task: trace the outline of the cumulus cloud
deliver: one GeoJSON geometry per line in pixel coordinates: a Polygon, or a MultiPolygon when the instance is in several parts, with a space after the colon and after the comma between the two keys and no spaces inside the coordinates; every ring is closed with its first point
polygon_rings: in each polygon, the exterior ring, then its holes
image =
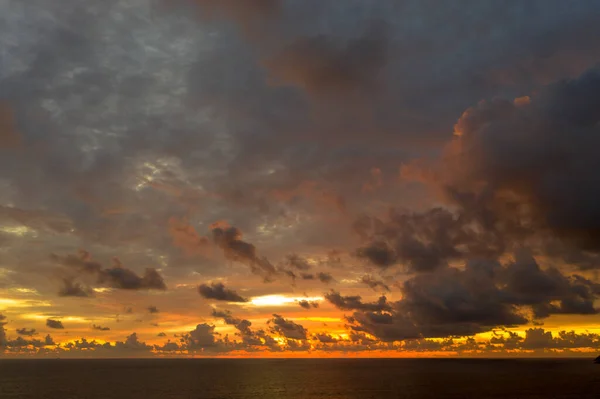
{"type": "Polygon", "coordinates": [[[46,326],[53,329],[64,329],[64,327],[63,323],[59,320],[51,319],[47,319],[46,322],[46,326]]]}
{"type": "Polygon", "coordinates": [[[385,296],[380,297],[377,302],[371,303],[367,303],[363,302],[361,296],[343,296],[338,292],[333,290],[325,295],[325,299],[341,310],[353,310],[376,311],[381,311],[390,310],[390,307],[385,296]]]}
{"type": "Polygon", "coordinates": [[[187,334],[185,338],[188,350],[193,351],[202,351],[202,350],[215,348],[218,344],[218,342],[215,336],[215,327],[205,323],[197,324],[196,328],[187,334]]]}
{"type": "Polygon", "coordinates": [[[25,336],[32,336],[37,334],[36,329],[19,328],[17,329],[16,330],[17,334],[25,336]]]}
{"type": "Polygon", "coordinates": [[[139,352],[146,352],[151,350],[152,348],[151,346],[139,340],[137,333],[134,332],[125,339],[125,341],[117,341],[115,344],[115,349],[128,352],[128,351],[139,352]]]}
{"type": "MultiPolygon", "coordinates": [[[[593,149],[599,145],[597,110],[600,104],[595,88],[600,86],[600,72],[596,67],[574,79],[564,80],[545,87],[530,96],[513,101],[498,99],[481,102],[465,111],[454,127],[455,137],[447,147],[439,170],[431,176],[450,205],[458,209],[458,213],[444,223],[447,232],[439,232],[433,241],[436,259],[429,259],[428,264],[434,265],[461,255],[460,247],[467,247],[471,253],[480,252],[484,236],[488,241],[485,252],[494,254],[518,246],[526,240],[535,246],[536,251],[574,263],[586,268],[595,263],[600,246],[596,242],[599,216],[596,204],[599,194],[592,183],[599,163],[593,149]],[[473,240],[473,235],[464,230],[467,224],[475,227],[481,239],[473,240]]],[[[368,257],[368,249],[361,249],[358,253],[368,257]]],[[[397,257],[398,251],[392,247],[393,258],[397,257]]]]}
{"type": "Polygon", "coordinates": [[[226,324],[234,326],[238,332],[239,335],[242,339],[242,344],[245,349],[250,349],[258,347],[263,347],[272,350],[278,351],[280,348],[277,342],[262,329],[255,330],[251,329],[252,323],[248,320],[235,317],[228,311],[219,311],[213,308],[212,317],[222,318],[226,324]]]}
{"type": "Polygon", "coordinates": [[[311,265],[306,259],[299,256],[295,254],[292,254],[288,255],[285,262],[284,263],[285,266],[289,266],[290,268],[295,269],[301,271],[305,271],[310,270],[312,266],[311,265]]]}
{"type": "Polygon", "coordinates": [[[494,257],[504,252],[505,246],[502,238],[492,232],[483,234],[473,228],[473,220],[467,215],[456,215],[448,209],[436,208],[422,212],[413,212],[391,211],[386,220],[372,217],[363,217],[356,221],[354,225],[355,231],[368,240],[368,244],[356,250],[356,256],[382,268],[386,268],[398,264],[406,266],[411,272],[428,272],[445,266],[451,261],[462,260],[471,256],[482,257],[494,257]]]}
{"type": "Polygon", "coordinates": [[[31,347],[36,349],[41,348],[48,346],[54,346],[55,342],[49,334],[43,340],[35,339],[26,339],[20,336],[15,339],[8,340],[6,343],[6,347],[10,350],[20,349],[27,348],[31,347]]]}
{"type": "Polygon", "coordinates": [[[382,281],[376,279],[372,276],[370,275],[366,275],[362,277],[361,278],[361,283],[365,284],[374,290],[380,289],[386,291],[390,291],[390,289],[388,285],[382,281]]]}
{"type": "Polygon", "coordinates": [[[342,309],[363,309],[352,314],[353,329],[371,334],[385,341],[391,341],[429,337],[464,336],[488,331],[498,326],[514,326],[527,324],[533,318],[545,318],[552,314],[594,314],[598,312],[593,303],[599,292],[596,284],[580,276],[565,276],[555,268],[542,269],[532,257],[522,253],[516,255],[514,260],[504,265],[494,261],[469,261],[464,270],[448,267],[429,274],[419,274],[402,283],[402,299],[389,304],[386,309],[378,309],[371,306],[365,308],[358,297],[343,297],[336,293],[328,294],[327,299],[342,309]]]}
{"type": "Polygon", "coordinates": [[[70,278],[63,278],[63,285],[58,292],[58,296],[63,297],[89,297],[94,296],[93,290],[88,287],[86,287],[70,278]]]}
{"type": "Polygon", "coordinates": [[[85,251],[80,251],[79,255],[68,255],[63,257],[58,255],[52,254],[51,258],[57,263],[74,270],[81,275],[91,275],[96,277],[96,284],[102,286],[119,289],[130,290],[166,290],[166,285],[163,278],[155,268],[146,268],[144,275],[140,276],[133,271],[124,267],[118,258],[113,258],[113,266],[108,268],[103,268],[101,264],[95,261],[91,260],[91,255],[85,251]]]}
{"type": "Polygon", "coordinates": [[[298,301],[299,306],[305,309],[317,308],[319,307],[319,303],[316,301],[315,301],[302,300],[298,301]]]}
{"type": "MultiPolygon", "coordinates": [[[[591,270],[599,265],[596,175],[598,70],[543,88],[543,84],[576,75],[600,60],[598,43],[600,7],[590,2],[578,7],[551,7],[546,0],[504,3],[470,1],[465,4],[386,0],[371,2],[180,0],[158,2],[115,0],[107,4],[69,0],[59,2],[31,0],[18,7],[0,1],[0,111],[0,241],[3,256],[2,287],[21,301],[33,294],[12,290],[17,287],[35,288],[41,296],[58,291],[61,297],[97,296],[123,307],[138,290],[166,289],[163,272],[177,285],[193,274],[238,285],[237,277],[204,252],[215,246],[228,258],[268,281],[283,273],[313,288],[316,282],[333,283],[327,268],[341,265],[339,253],[322,262],[317,260],[333,247],[355,255],[335,271],[339,291],[351,284],[361,296],[331,293],[328,299],[349,314],[349,341],[338,344],[369,348],[400,338],[463,334],[569,314],[595,315],[597,288],[587,271],[577,277],[564,263],[591,270]],[[424,188],[396,178],[399,164],[435,157],[458,117],[453,138],[437,168],[420,175],[435,198],[424,196],[424,188]],[[396,301],[366,299],[370,288],[385,293],[388,281],[375,276],[381,271],[403,281],[396,301]],[[57,268],[48,267],[41,254],[58,253],[84,244],[101,262],[85,254],[54,257],[57,268]],[[369,214],[353,226],[362,242],[357,246],[347,225],[364,211],[369,214]],[[295,252],[311,258],[287,259],[279,269],[269,261],[295,252]],[[507,262],[507,256],[523,245],[533,252],[507,262]],[[229,220],[236,228],[219,225],[197,233],[215,220],[229,220]],[[212,17],[200,24],[192,10],[212,17]],[[170,12],[157,12],[157,3],[171,6],[170,12]],[[114,254],[121,256],[111,266],[104,261],[114,254]],[[488,298],[476,287],[478,283],[489,291],[488,298]],[[511,100],[484,100],[501,96],[511,100]]],[[[306,350],[306,341],[268,335],[242,315],[225,319],[235,324],[236,338],[222,337],[204,326],[195,333],[201,343],[213,336],[219,351],[235,348],[306,350]]],[[[185,351],[186,342],[164,342],[152,348],[131,336],[119,346],[142,347],[144,353],[185,351]]],[[[115,346],[82,339],[72,347],[82,355],[88,350],[117,353],[115,346]]],[[[165,292],[162,313],[185,300],[186,289],[165,292]]],[[[531,332],[530,347],[556,344],[557,334],[531,332]]],[[[482,350],[485,344],[457,337],[449,350],[482,350]]],[[[81,301],[54,298],[66,314],[81,301]]],[[[14,340],[13,350],[34,350],[25,337],[14,340]]],[[[506,345],[523,346],[504,333],[506,345]]],[[[17,319],[22,308],[5,310],[17,319]]],[[[2,325],[0,343],[8,338],[2,325]]]]}
{"type": "Polygon", "coordinates": [[[271,280],[276,274],[276,268],[271,264],[267,258],[258,256],[256,248],[253,244],[246,242],[242,240],[242,234],[240,230],[234,227],[222,226],[217,226],[212,229],[212,235],[214,243],[223,250],[224,255],[228,259],[248,265],[253,273],[260,275],[267,281],[271,280]]]}
{"type": "Polygon", "coordinates": [[[223,283],[219,282],[214,282],[209,285],[205,284],[201,284],[198,288],[198,292],[199,292],[201,296],[207,299],[213,299],[221,301],[236,302],[248,302],[248,299],[243,297],[238,294],[233,290],[227,289],[223,283]]]}
{"type": "Polygon", "coordinates": [[[277,314],[273,314],[273,318],[268,321],[271,326],[271,331],[276,334],[277,334],[286,338],[297,340],[306,340],[308,332],[303,326],[291,320],[286,319],[281,316],[277,314]]]}
{"type": "Polygon", "coordinates": [[[110,331],[110,327],[103,326],[97,325],[94,324],[92,327],[94,330],[103,331],[110,331]]]}

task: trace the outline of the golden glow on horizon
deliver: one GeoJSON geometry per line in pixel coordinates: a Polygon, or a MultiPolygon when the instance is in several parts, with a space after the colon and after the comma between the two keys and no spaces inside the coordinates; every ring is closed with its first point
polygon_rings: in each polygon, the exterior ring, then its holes
{"type": "Polygon", "coordinates": [[[93,291],[97,293],[99,293],[110,292],[114,290],[112,288],[108,288],[103,287],[99,288],[93,288],[93,291]]]}
{"type": "Polygon", "coordinates": [[[28,227],[24,226],[2,226],[0,229],[1,232],[14,235],[21,237],[26,236],[24,235],[30,234],[35,235],[36,231],[28,227]]]}
{"type": "Polygon", "coordinates": [[[323,297],[288,297],[281,295],[267,295],[255,297],[250,300],[250,304],[257,306],[283,306],[287,305],[304,300],[312,302],[318,302],[323,301],[323,297]]]}
{"type": "Polygon", "coordinates": [[[38,294],[38,291],[35,289],[19,287],[20,288],[14,288],[13,290],[20,293],[33,294],[38,294]]]}
{"type": "Polygon", "coordinates": [[[3,310],[11,308],[17,308],[40,307],[48,307],[52,306],[51,302],[47,301],[25,300],[4,298],[0,298],[0,310],[3,310]]]}
{"type": "Polygon", "coordinates": [[[20,319],[33,320],[41,320],[54,319],[59,320],[64,322],[83,323],[88,323],[92,320],[82,317],[74,316],[66,316],[64,317],[56,315],[48,314],[28,313],[30,314],[26,314],[20,315],[20,319]]]}

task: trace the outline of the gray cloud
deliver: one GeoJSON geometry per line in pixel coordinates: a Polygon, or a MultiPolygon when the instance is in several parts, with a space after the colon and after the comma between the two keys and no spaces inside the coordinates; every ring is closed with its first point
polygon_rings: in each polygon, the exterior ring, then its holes
{"type": "Polygon", "coordinates": [[[63,297],[90,297],[94,296],[93,290],[88,287],[85,287],[81,284],[69,278],[63,278],[63,285],[58,292],[58,296],[63,297]]]}
{"type": "Polygon", "coordinates": [[[269,324],[271,325],[271,329],[273,333],[280,335],[286,338],[297,340],[307,340],[307,330],[303,326],[274,313],[273,318],[269,320],[269,324]]]}
{"type": "Polygon", "coordinates": [[[219,343],[215,337],[214,326],[204,323],[202,324],[198,324],[194,330],[192,330],[185,338],[188,351],[195,351],[207,349],[211,349],[217,347],[219,343]]]}
{"type": "Polygon", "coordinates": [[[270,281],[276,273],[275,267],[271,264],[267,258],[258,256],[257,251],[254,245],[242,240],[242,233],[236,227],[216,227],[212,229],[212,234],[215,244],[221,248],[226,258],[231,260],[240,262],[248,265],[253,273],[263,276],[266,281],[270,281]]]}
{"type": "Polygon", "coordinates": [[[37,334],[36,329],[19,328],[17,329],[16,330],[17,334],[25,336],[32,336],[37,334]]]}
{"type": "Polygon", "coordinates": [[[299,301],[298,302],[299,306],[305,309],[317,308],[319,307],[319,303],[315,301],[301,300],[299,301]]]}
{"type": "Polygon", "coordinates": [[[375,279],[373,276],[369,275],[365,275],[360,279],[361,283],[365,284],[371,288],[371,289],[376,290],[379,288],[382,290],[386,291],[390,291],[390,290],[389,286],[382,281],[375,279]]]}
{"type": "Polygon", "coordinates": [[[103,326],[97,325],[94,324],[92,327],[94,330],[103,331],[110,331],[110,327],[103,326]]]}
{"type": "Polygon", "coordinates": [[[295,254],[291,254],[287,256],[286,260],[287,261],[283,264],[297,270],[302,271],[306,271],[312,268],[309,262],[305,259],[295,254]]]}
{"type": "Polygon", "coordinates": [[[59,320],[51,319],[47,319],[46,322],[46,326],[53,329],[64,329],[64,327],[63,323],[59,320]]]}
{"type": "Polygon", "coordinates": [[[346,45],[340,46],[332,43],[331,38],[324,35],[313,37],[303,37],[295,40],[270,59],[264,61],[265,66],[269,69],[272,75],[284,83],[294,85],[312,94],[319,95],[363,95],[373,89],[377,82],[378,74],[386,64],[387,38],[383,21],[373,23],[362,37],[349,41],[346,45]]]}
{"type": "MultiPolygon", "coordinates": [[[[576,275],[569,278],[554,268],[542,270],[533,258],[524,254],[517,254],[514,261],[503,266],[494,261],[470,261],[464,270],[445,268],[429,274],[419,274],[405,281],[402,287],[402,299],[389,304],[387,309],[364,309],[352,315],[351,321],[355,330],[369,333],[385,341],[391,341],[429,337],[464,336],[487,331],[499,326],[514,326],[529,323],[528,311],[536,318],[545,318],[552,314],[594,314],[598,312],[593,303],[599,292],[597,284],[576,275]]],[[[358,297],[342,297],[337,293],[328,294],[327,299],[342,309],[360,309],[365,307],[358,297]]]]}
{"type": "MultiPolygon", "coordinates": [[[[124,267],[118,258],[113,258],[113,266],[108,268],[103,268],[101,264],[91,260],[90,253],[81,250],[79,256],[69,255],[63,257],[53,254],[51,258],[58,263],[74,270],[83,275],[88,274],[96,277],[96,284],[113,288],[128,290],[166,290],[166,285],[162,277],[155,268],[146,268],[144,275],[140,276],[133,271],[124,267]]],[[[65,289],[74,287],[64,287],[65,289]]],[[[64,283],[67,284],[67,279],[64,283]]],[[[76,286],[75,291],[77,292],[76,286]]]]}
{"type": "MultiPolygon", "coordinates": [[[[213,240],[230,260],[271,281],[277,273],[268,260],[293,253],[310,254],[354,246],[347,224],[363,211],[378,217],[368,217],[357,256],[384,269],[403,264],[409,272],[432,274],[432,283],[413,279],[413,291],[424,287],[441,293],[410,293],[404,307],[424,308],[423,321],[386,301],[391,310],[358,310],[363,328],[376,330],[391,318],[404,320],[407,331],[423,337],[453,326],[458,311],[464,331],[486,329],[491,321],[476,313],[503,296],[490,314],[494,320],[516,319],[512,306],[542,317],[555,314],[593,314],[596,287],[582,276],[569,276],[561,261],[587,269],[598,267],[595,174],[597,72],[541,90],[542,84],[577,75],[599,60],[598,44],[600,7],[588,2],[565,8],[556,0],[501,3],[488,2],[382,1],[347,0],[343,3],[313,0],[269,2],[229,1],[194,2],[204,15],[213,14],[210,22],[199,22],[184,0],[169,2],[170,12],[157,12],[154,2],[111,0],[109,6],[91,1],[2,1],[0,12],[0,153],[0,245],[9,275],[2,285],[31,286],[44,295],[59,288],[51,286],[58,276],[62,295],[83,297],[91,286],[138,290],[166,288],[161,270],[142,268],[158,264],[175,285],[194,272],[207,279],[238,278],[236,264],[227,268],[197,248],[213,240]],[[461,111],[485,98],[518,96],[532,92],[530,101],[485,101],[467,111],[456,126],[458,148],[449,147],[434,186],[444,192],[444,209],[421,212],[427,201],[420,188],[397,180],[399,162],[435,157],[461,111]],[[473,306],[468,278],[448,267],[482,258],[490,262],[524,244],[561,266],[556,269],[503,265],[494,272],[491,298],[473,306]],[[68,252],[84,244],[102,263],[84,256],[61,264],[55,271],[39,254],[68,252]],[[223,228],[206,239],[184,226],[177,231],[168,222],[173,220],[189,220],[189,226],[206,226],[217,220],[228,220],[239,229],[223,228]],[[436,304],[450,301],[448,319],[440,320],[436,304]],[[469,313],[446,297],[460,298],[472,307],[469,313]],[[104,265],[111,254],[119,254],[124,264],[104,265]],[[373,20],[385,23],[385,32],[372,31],[373,20]],[[242,26],[243,38],[227,18],[242,26]],[[392,203],[399,209],[381,217],[392,203]],[[451,287],[437,280],[448,277],[451,287]]],[[[336,272],[336,279],[365,273],[351,258],[336,272]]],[[[171,298],[179,298],[183,289],[165,293],[165,313],[171,298]]],[[[342,297],[343,306],[365,305],[342,297]]],[[[368,345],[363,331],[354,331],[368,345]]]]}
{"type": "Polygon", "coordinates": [[[326,284],[330,283],[335,281],[334,277],[329,273],[327,272],[319,272],[315,275],[318,279],[320,281],[326,284]]]}
{"type": "Polygon", "coordinates": [[[455,138],[448,146],[435,182],[445,194],[447,201],[459,210],[454,220],[448,220],[446,233],[438,233],[434,242],[439,261],[427,260],[432,265],[457,256],[457,244],[465,245],[476,244],[465,232],[465,222],[478,226],[480,237],[488,237],[498,252],[510,247],[516,247],[526,240],[534,245],[537,252],[551,255],[588,268],[591,260],[596,260],[600,246],[595,242],[600,218],[595,205],[600,194],[593,184],[598,164],[594,150],[600,143],[597,138],[597,110],[600,106],[600,101],[594,88],[600,86],[600,72],[596,67],[575,79],[561,81],[545,87],[528,97],[513,101],[499,99],[482,102],[464,112],[455,127],[455,138]]]}
{"type": "Polygon", "coordinates": [[[369,303],[362,302],[361,296],[343,296],[338,292],[332,290],[330,293],[325,294],[325,299],[341,310],[352,310],[375,311],[383,311],[390,310],[390,307],[385,296],[381,296],[377,302],[369,303]]]}
{"type": "Polygon", "coordinates": [[[241,296],[234,291],[230,289],[225,288],[224,284],[220,282],[214,282],[210,284],[212,285],[202,284],[198,287],[198,291],[203,298],[209,299],[213,299],[221,301],[236,302],[248,302],[248,299],[241,296]]]}
{"type": "Polygon", "coordinates": [[[234,326],[238,331],[238,333],[242,339],[242,343],[246,349],[251,349],[255,347],[265,347],[271,350],[279,351],[280,349],[277,342],[263,330],[261,329],[255,331],[251,329],[252,323],[248,320],[234,317],[229,311],[218,311],[214,308],[211,316],[215,317],[222,318],[226,324],[234,326]]]}

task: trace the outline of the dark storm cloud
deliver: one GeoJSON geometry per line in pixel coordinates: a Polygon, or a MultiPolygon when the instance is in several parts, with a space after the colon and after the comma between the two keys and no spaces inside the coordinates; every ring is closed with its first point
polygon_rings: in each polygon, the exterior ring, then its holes
{"type": "Polygon", "coordinates": [[[36,329],[19,328],[17,329],[16,330],[17,334],[25,336],[32,336],[37,334],[36,329]]]}
{"type": "Polygon", "coordinates": [[[72,269],[80,273],[80,275],[91,275],[97,278],[96,284],[112,288],[128,290],[166,290],[166,285],[162,277],[155,268],[146,268],[144,275],[140,276],[133,271],[124,267],[118,258],[113,258],[113,266],[109,268],[104,269],[100,263],[91,260],[91,255],[85,251],[80,251],[79,256],[72,255],[68,255],[64,257],[58,255],[52,254],[51,258],[57,263],[72,269]]]}
{"type": "Polygon", "coordinates": [[[97,325],[94,324],[92,327],[94,330],[103,331],[109,331],[111,330],[110,327],[108,327],[97,325]]]}
{"type": "MultiPolygon", "coordinates": [[[[549,53],[565,64],[574,58],[562,56],[565,49],[577,48],[580,54],[596,54],[594,45],[578,27],[591,26],[598,12],[592,4],[567,9],[539,1],[506,5],[470,3],[468,7],[447,3],[433,7],[422,2],[352,1],[350,5],[318,2],[284,2],[277,13],[277,5],[215,0],[204,5],[237,20],[275,21],[267,48],[248,49],[231,33],[228,24],[202,24],[187,16],[159,13],[147,2],[115,1],[103,8],[91,1],[68,1],[68,5],[38,2],[16,9],[6,4],[1,10],[4,60],[0,69],[0,90],[12,109],[24,150],[2,159],[2,178],[13,183],[6,202],[33,211],[44,209],[74,226],[63,233],[117,247],[131,244],[173,256],[165,226],[171,217],[186,214],[190,202],[224,216],[239,216],[242,231],[251,233],[262,216],[272,219],[280,209],[266,194],[279,187],[292,192],[301,182],[313,179],[327,191],[338,191],[351,202],[362,202],[352,190],[375,165],[385,172],[397,169],[396,141],[441,135],[464,106],[498,93],[498,84],[489,81],[489,72],[522,71],[521,62],[529,64],[531,76],[518,77],[527,84],[549,53]],[[293,88],[273,87],[269,79],[277,76],[288,83],[317,90],[314,82],[326,82],[319,86],[328,93],[370,86],[376,74],[388,91],[374,100],[375,117],[355,128],[362,133],[359,146],[341,139],[353,124],[348,112],[327,112],[332,105],[311,104],[293,88]],[[237,204],[264,204],[262,212],[237,214],[232,196],[222,196],[225,191],[243,193],[237,204]],[[383,19],[389,25],[383,46],[373,40],[380,37],[368,30],[373,19],[383,19]],[[227,120],[224,135],[216,145],[210,132],[227,120]],[[190,200],[201,185],[209,193],[195,202],[190,200]],[[340,149],[335,151],[322,147],[323,140],[333,140],[340,149]],[[304,132],[314,132],[315,144],[306,144],[304,132]],[[302,61],[294,69],[283,54],[302,61]],[[134,28],[144,40],[121,33],[134,28]],[[274,174],[263,173],[274,165],[280,169],[274,174]],[[260,64],[267,58],[273,65],[265,69],[260,64]],[[443,24],[449,15],[459,23],[443,24]],[[374,51],[378,57],[362,57],[366,52],[374,51]],[[490,49],[503,48],[503,58],[490,49]]],[[[306,204],[290,200],[298,209],[306,204]]],[[[346,109],[346,102],[339,100],[339,108],[346,109]]]]}
{"type": "Polygon", "coordinates": [[[221,301],[236,302],[248,302],[248,299],[243,297],[238,294],[233,290],[227,289],[223,283],[219,282],[214,282],[209,285],[207,284],[202,284],[198,287],[198,291],[203,298],[209,299],[213,299],[221,301]]]}
{"type": "Polygon", "coordinates": [[[242,234],[240,230],[234,227],[216,227],[212,229],[212,236],[216,245],[222,249],[226,258],[235,261],[248,265],[253,273],[263,276],[266,281],[270,281],[277,272],[275,267],[269,261],[266,257],[262,257],[257,254],[256,247],[252,244],[242,240],[242,234]]]}
{"type": "Polygon", "coordinates": [[[517,254],[515,261],[507,266],[503,271],[499,279],[504,285],[504,290],[509,297],[508,300],[518,305],[531,305],[536,318],[544,318],[552,314],[595,314],[600,311],[594,307],[594,302],[600,291],[600,286],[578,275],[574,275],[569,277],[564,275],[556,268],[550,268],[546,270],[542,270],[534,258],[527,251],[517,254]]]}
{"type": "Polygon", "coordinates": [[[502,236],[493,231],[483,232],[473,229],[473,225],[476,221],[473,215],[465,214],[456,215],[447,209],[435,208],[424,212],[403,212],[393,211],[389,212],[387,220],[383,220],[376,218],[362,217],[355,223],[354,228],[359,235],[368,239],[368,244],[358,249],[355,254],[359,258],[364,259],[377,266],[384,268],[397,264],[405,265],[412,272],[427,272],[444,267],[452,260],[461,260],[472,256],[481,257],[496,257],[505,251],[505,244],[502,236]]]}
{"type": "MultiPolygon", "coordinates": [[[[600,106],[600,69],[593,68],[577,78],[554,83],[527,97],[513,101],[501,100],[484,101],[464,112],[455,127],[455,138],[447,147],[439,171],[433,179],[444,193],[448,202],[458,209],[456,220],[448,219],[445,230],[428,235],[436,256],[428,259],[427,264],[433,265],[461,255],[457,247],[466,245],[473,252],[480,247],[481,240],[475,240],[465,231],[466,221],[477,228],[479,236],[490,238],[486,251],[490,253],[522,244],[525,239],[537,244],[537,251],[577,264],[584,268],[594,267],[600,248],[597,238],[600,230],[600,208],[596,205],[600,199],[600,192],[594,183],[600,164],[594,150],[600,146],[599,114],[600,106]]],[[[394,258],[398,258],[399,251],[394,247],[394,258]]]]}
{"type": "Polygon", "coordinates": [[[286,338],[297,340],[307,340],[307,330],[301,325],[296,323],[291,320],[286,319],[281,316],[277,314],[273,314],[273,318],[270,319],[269,322],[272,332],[286,338]]]}
{"type": "Polygon", "coordinates": [[[88,287],[84,287],[81,283],[76,282],[72,279],[68,278],[63,278],[63,285],[58,292],[58,296],[63,297],[90,297],[94,296],[93,290],[88,287]]]}
{"type": "Polygon", "coordinates": [[[48,319],[46,321],[46,326],[53,329],[64,329],[64,325],[63,324],[60,320],[48,319]]]}
{"type": "Polygon", "coordinates": [[[377,302],[371,303],[367,303],[363,302],[361,296],[343,296],[338,292],[332,290],[330,293],[325,294],[325,299],[341,310],[351,310],[374,311],[383,311],[390,310],[390,307],[385,296],[381,296],[377,302]]]}
{"type": "MultiPolygon", "coordinates": [[[[353,328],[373,335],[384,341],[392,341],[425,337],[465,336],[487,331],[498,326],[514,326],[529,323],[528,311],[536,318],[545,318],[552,314],[595,314],[599,311],[593,306],[599,292],[598,285],[580,276],[565,276],[556,269],[542,270],[534,259],[526,254],[517,254],[514,261],[503,266],[493,261],[469,261],[464,270],[449,267],[431,273],[416,275],[402,284],[402,299],[389,304],[387,311],[365,310],[352,314],[353,328]]],[[[359,309],[360,302],[344,300],[342,296],[330,294],[327,298],[338,307],[359,309]]]]}

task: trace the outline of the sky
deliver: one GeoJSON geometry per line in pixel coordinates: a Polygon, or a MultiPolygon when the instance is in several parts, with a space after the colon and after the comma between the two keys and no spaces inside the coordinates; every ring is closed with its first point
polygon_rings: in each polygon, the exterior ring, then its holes
{"type": "Polygon", "coordinates": [[[589,356],[600,347],[600,184],[600,24],[600,3],[593,1],[275,0],[0,0],[0,357],[266,357],[589,356]]]}

